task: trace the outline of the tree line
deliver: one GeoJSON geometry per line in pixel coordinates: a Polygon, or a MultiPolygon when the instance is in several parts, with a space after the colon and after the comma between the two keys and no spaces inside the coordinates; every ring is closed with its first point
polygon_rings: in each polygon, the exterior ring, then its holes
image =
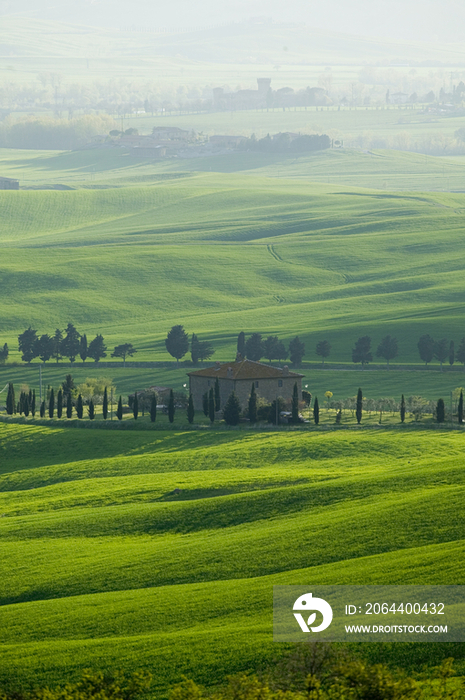
{"type": "MultiPolygon", "coordinates": [[[[38,335],[37,331],[30,326],[18,336],[18,347],[23,361],[29,363],[37,357],[44,363],[52,359],[58,362],[65,357],[73,364],[79,356],[84,363],[88,358],[98,362],[107,356],[107,348],[102,334],[97,334],[89,343],[86,334],[80,334],[72,323],[68,323],[65,330],[56,329],[53,335],[46,334],[38,335]]],[[[256,332],[247,337],[244,332],[239,332],[237,339],[237,352],[241,357],[256,361],[266,358],[270,363],[274,360],[281,362],[289,358],[294,367],[300,366],[306,354],[306,346],[299,336],[292,338],[287,345],[276,335],[264,336],[260,333],[256,332]]],[[[179,363],[189,351],[194,365],[209,359],[214,355],[215,350],[210,340],[200,340],[197,334],[192,333],[190,337],[182,325],[173,325],[164,341],[167,352],[179,363]]],[[[454,342],[445,338],[435,339],[428,333],[419,338],[417,345],[420,358],[426,366],[435,359],[440,363],[441,372],[446,361],[451,366],[457,361],[465,366],[465,336],[461,339],[457,349],[454,342]]],[[[361,364],[363,370],[373,360],[372,341],[371,336],[365,335],[357,339],[351,352],[352,363],[361,364]]],[[[398,357],[399,349],[397,338],[387,334],[382,339],[375,350],[375,356],[384,359],[389,370],[390,361],[398,357]]],[[[122,358],[125,367],[126,358],[134,356],[137,351],[131,343],[124,343],[114,347],[111,358],[122,358]]],[[[332,347],[328,339],[317,341],[314,353],[321,358],[323,366],[331,354],[332,347]]],[[[9,357],[9,349],[6,342],[0,349],[0,364],[4,364],[9,357]]]]}
{"type": "MultiPolygon", "coordinates": [[[[44,364],[52,358],[58,363],[61,359],[66,358],[73,364],[79,356],[83,363],[89,358],[95,361],[96,363],[107,356],[107,348],[102,335],[98,333],[89,343],[86,334],[80,334],[72,323],[68,323],[65,330],[56,329],[53,335],[46,334],[38,335],[37,331],[30,326],[18,336],[18,348],[23,361],[29,363],[34,359],[39,358],[44,364]]],[[[134,355],[137,351],[130,342],[115,346],[111,357],[122,358],[124,366],[126,357],[134,355]]],[[[7,343],[0,352],[0,362],[4,363],[10,354],[7,343]]]]}

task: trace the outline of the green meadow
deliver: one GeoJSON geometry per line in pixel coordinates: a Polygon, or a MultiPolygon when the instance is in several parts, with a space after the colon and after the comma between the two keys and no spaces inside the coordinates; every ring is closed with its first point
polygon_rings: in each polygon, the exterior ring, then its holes
{"type": "MultiPolygon", "coordinates": [[[[10,361],[18,361],[17,336],[31,324],[40,333],[51,332],[71,321],[88,336],[102,332],[110,349],[120,342],[132,342],[138,350],[137,361],[169,361],[163,342],[169,327],[178,323],[214,343],[217,360],[233,358],[238,331],[278,334],[286,343],[297,334],[306,342],[309,362],[317,341],[327,338],[332,345],[330,362],[350,363],[350,349],[358,336],[370,334],[375,348],[386,333],[398,337],[400,364],[418,364],[417,339],[425,333],[458,341],[464,336],[462,255],[465,195],[459,192],[382,191],[348,184],[327,184],[304,177],[275,178],[246,170],[231,172],[165,172],[143,162],[127,161],[127,170],[115,166],[120,154],[97,151],[52,155],[40,154],[17,159],[17,168],[31,167],[31,180],[58,181],[76,188],[69,190],[34,189],[0,193],[2,208],[0,290],[7,303],[0,308],[0,341],[11,346],[10,361]],[[99,162],[99,186],[87,180],[99,162]],[[140,169],[143,185],[131,180],[140,169]]],[[[327,153],[317,156],[320,167],[347,168],[347,181],[354,169],[379,172],[379,159],[362,153],[327,153]]],[[[400,154],[396,163],[399,170],[412,163],[412,181],[419,157],[400,154]]],[[[387,154],[387,168],[393,173],[392,154],[387,154]]],[[[5,154],[5,163],[13,165],[11,151],[5,154]]],[[[437,171],[446,167],[429,158],[437,171]]]]}
{"type": "MultiPolygon", "coordinates": [[[[184,674],[212,686],[229,673],[250,668],[281,654],[284,648],[271,641],[272,584],[463,584],[463,440],[460,433],[408,430],[290,433],[104,431],[1,423],[0,428],[0,467],[1,559],[9,564],[2,569],[0,619],[2,646],[0,677],[8,685],[64,682],[78,677],[84,668],[150,669],[155,677],[155,691],[163,693],[184,674]]],[[[464,670],[462,647],[393,645],[382,653],[395,664],[414,665],[455,654],[458,670],[464,670]]]]}

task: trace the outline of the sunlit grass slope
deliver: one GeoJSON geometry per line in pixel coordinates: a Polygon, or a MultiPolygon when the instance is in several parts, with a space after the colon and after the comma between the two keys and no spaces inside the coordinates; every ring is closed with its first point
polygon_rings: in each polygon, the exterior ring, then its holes
{"type": "Polygon", "coordinates": [[[272,584],[463,583],[464,525],[461,506],[464,497],[463,442],[461,434],[413,431],[294,434],[198,433],[77,430],[1,424],[0,429],[1,471],[0,482],[1,542],[0,620],[3,646],[0,676],[25,682],[64,680],[91,666],[151,669],[160,689],[177,680],[182,672],[210,684],[226,673],[252,666],[276,653],[271,637],[272,584]]]}
{"type": "Polygon", "coordinates": [[[463,194],[389,193],[237,174],[204,173],[148,185],[94,190],[2,192],[0,292],[5,302],[0,308],[1,341],[16,349],[16,336],[30,324],[43,334],[72,321],[82,333],[103,333],[109,346],[129,340],[139,349],[138,359],[167,359],[163,341],[168,329],[176,322],[214,342],[218,359],[233,357],[238,331],[278,334],[286,341],[298,334],[311,346],[324,335],[333,345],[332,360],[348,361],[347,350],[359,335],[370,334],[376,344],[386,332],[398,336],[401,362],[417,361],[416,339],[425,332],[458,340],[463,336],[463,249],[465,198],[463,194]]]}

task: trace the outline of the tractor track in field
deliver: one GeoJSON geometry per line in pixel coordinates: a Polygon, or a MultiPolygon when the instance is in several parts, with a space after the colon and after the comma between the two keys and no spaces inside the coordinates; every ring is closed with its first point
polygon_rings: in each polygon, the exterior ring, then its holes
{"type": "Polygon", "coordinates": [[[267,247],[267,249],[271,256],[275,258],[278,262],[284,262],[283,260],[276,251],[273,245],[272,244],[268,244],[267,247]]]}

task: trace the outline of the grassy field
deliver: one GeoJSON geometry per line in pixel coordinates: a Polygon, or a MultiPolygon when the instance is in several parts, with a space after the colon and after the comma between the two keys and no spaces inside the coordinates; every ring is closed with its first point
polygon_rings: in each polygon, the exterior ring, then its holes
{"type": "MultiPolygon", "coordinates": [[[[465,195],[458,193],[388,192],[284,178],[277,179],[248,173],[187,173],[182,177],[161,179],[155,171],[147,184],[66,191],[38,190],[2,193],[2,254],[0,290],[9,303],[0,309],[1,343],[9,342],[12,360],[18,360],[16,336],[31,324],[44,334],[71,321],[88,336],[102,332],[110,349],[119,342],[131,341],[138,350],[137,360],[168,360],[163,341],[169,328],[176,322],[214,343],[217,360],[233,358],[238,331],[278,334],[286,342],[299,334],[312,354],[317,341],[326,337],[332,345],[331,361],[350,363],[350,348],[359,335],[372,335],[374,348],[387,332],[399,339],[399,361],[403,364],[418,363],[417,340],[424,333],[461,341],[463,312],[462,247],[465,195]]],[[[38,158],[35,178],[42,163],[47,176],[66,176],[66,167],[74,174],[93,167],[82,153],[38,158]]],[[[319,155],[321,165],[338,161],[341,167],[363,169],[364,163],[379,171],[379,159],[350,153],[319,155]]],[[[112,184],[114,152],[101,162],[101,180],[112,184]]],[[[397,169],[409,162],[409,156],[398,156],[397,169]]],[[[129,163],[131,173],[138,166],[129,163]]]]}
{"type": "MultiPolygon", "coordinates": [[[[156,690],[162,691],[184,673],[210,685],[230,672],[252,667],[280,652],[270,639],[272,584],[331,583],[463,583],[463,501],[462,436],[457,433],[418,431],[284,433],[100,431],[0,424],[1,474],[0,478],[1,558],[8,562],[0,585],[2,644],[0,676],[11,684],[72,680],[86,667],[150,668],[156,678],[156,690]]],[[[427,652],[419,644],[416,655],[402,645],[395,645],[394,662],[417,663],[427,652]]],[[[435,647],[434,661],[451,649],[435,647]]],[[[460,645],[453,652],[461,660],[460,645]]]]}

